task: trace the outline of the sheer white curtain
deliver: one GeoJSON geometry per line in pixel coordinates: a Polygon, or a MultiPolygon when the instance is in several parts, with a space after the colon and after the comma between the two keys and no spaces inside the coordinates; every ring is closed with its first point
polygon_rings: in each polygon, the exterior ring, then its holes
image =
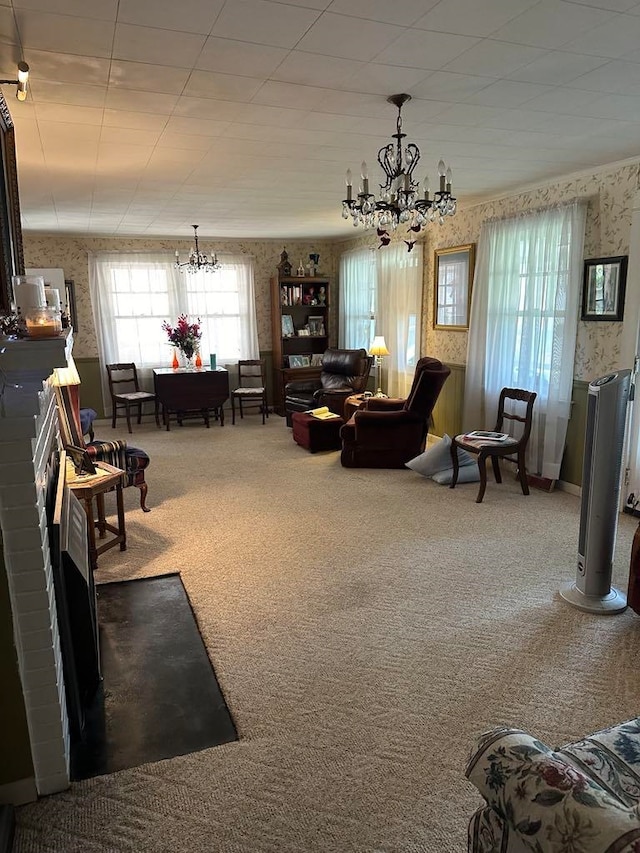
{"type": "Polygon", "coordinates": [[[506,220],[484,223],[481,233],[472,294],[471,320],[468,343],[463,428],[493,427],[500,390],[506,385],[537,392],[533,426],[527,454],[527,466],[530,471],[552,479],[559,477],[570,411],[576,336],[581,284],[586,204],[576,203],[506,220]]]}
{"type": "Polygon", "coordinates": [[[416,244],[411,253],[407,251],[404,243],[391,243],[376,255],[377,267],[376,334],[384,336],[390,355],[384,358],[382,365],[384,389],[389,396],[402,398],[408,395],[414,375],[416,362],[420,351],[419,335],[421,323],[422,297],[422,244],[416,244]]]}
{"type": "Polygon", "coordinates": [[[339,346],[343,348],[356,349],[362,347],[368,350],[373,338],[374,328],[376,277],[375,257],[371,249],[359,249],[343,253],[340,259],[339,324],[339,346]]]}

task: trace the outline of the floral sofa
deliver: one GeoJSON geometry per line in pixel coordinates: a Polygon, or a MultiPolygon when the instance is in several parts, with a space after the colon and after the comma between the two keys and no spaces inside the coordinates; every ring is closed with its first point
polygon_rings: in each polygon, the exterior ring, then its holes
{"type": "Polygon", "coordinates": [[[466,776],[479,790],[486,802],[470,819],[468,850],[472,853],[593,853],[640,853],[640,718],[595,733],[579,741],[554,750],[527,733],[516,729],[498,728],[481,736],[467,766],[466,776]]]}

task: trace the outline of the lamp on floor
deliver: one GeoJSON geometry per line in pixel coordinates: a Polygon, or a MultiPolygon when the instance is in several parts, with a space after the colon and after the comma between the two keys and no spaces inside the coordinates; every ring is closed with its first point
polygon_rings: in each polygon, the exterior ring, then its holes
{"type": "Polygon", "coordinates": [[[381,376],[382,358],[391,354],[390,353],[387,347],[383,336],[375,336],[369,351],[369,354],[375,358],[376,373],[377,381],[376,379],[377,389],[374,396],[380,398],[385,398],[388,396],[381,390],[381,376]]]}

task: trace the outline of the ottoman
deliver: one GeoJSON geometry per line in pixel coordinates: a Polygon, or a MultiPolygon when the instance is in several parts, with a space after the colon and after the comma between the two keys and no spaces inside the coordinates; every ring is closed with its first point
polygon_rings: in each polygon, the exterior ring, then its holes
{"type": "Polygon", "coordinates": [[[339,433],[345,422],[341,416],[323,420],[303,412],[292,412],[293,439],[302,447],[312,452],[331,450],[340,450],[342,445],[339,433]]]}

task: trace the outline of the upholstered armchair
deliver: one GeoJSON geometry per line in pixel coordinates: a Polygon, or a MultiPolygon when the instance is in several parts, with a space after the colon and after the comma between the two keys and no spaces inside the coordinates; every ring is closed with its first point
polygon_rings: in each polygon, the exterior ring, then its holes
{"type": "Polygon", "coordinates": [[[365,389],[373,361],[364,348],[359,349],[328,349],[323,353],[321,374],[318,379],[310,380],[291,381],[285,385],[285,409],[287,425],[291,427],[291,416],[293,412],[304,411],[321,406],[327,406],[334,414],[343,415],[345,401],[350,395],[362,393],[365,389]]]}
{"type": "Polygon", "coordinates": [[[603,730],[556,750],[518,729],[498,728],[481,736],[468,763],[466,775],[483,796],[485,803],[469,820],[468,853],[533,853],[537,851],[579,851],[583,853],[636,853],[640,848],[640,719],[636,719],[603,730]]]}
{"type": "Polygon", "coordinates": [[[105,462],[123,470],[123,487],[134,486],[140,490],[140,506],[145,513],[150,511],[146,506],[146,499],[148,488],[145,478],[145,471],[151,459],[144,450],[129,446],[124,440],[100,441],[92,441],[86,444],[83,438],[79,407],[74,396],[76,392],[71,390],[76,386],[58,386],[55,388],[61,437],[64,447],[72,445],[86,450],[92,461],[105,462]]]}
{"type": "Polygon", "coordinates": [[[424,450],[431,413],[450,370],[435,358],[423,357],[417,363],[411,390],[406,400],[399,400],[371,397],[365,404],[365,408],[357,410],[341,430],[342,445],[341,462],[344,467],[400,468],[424,450]]]}

